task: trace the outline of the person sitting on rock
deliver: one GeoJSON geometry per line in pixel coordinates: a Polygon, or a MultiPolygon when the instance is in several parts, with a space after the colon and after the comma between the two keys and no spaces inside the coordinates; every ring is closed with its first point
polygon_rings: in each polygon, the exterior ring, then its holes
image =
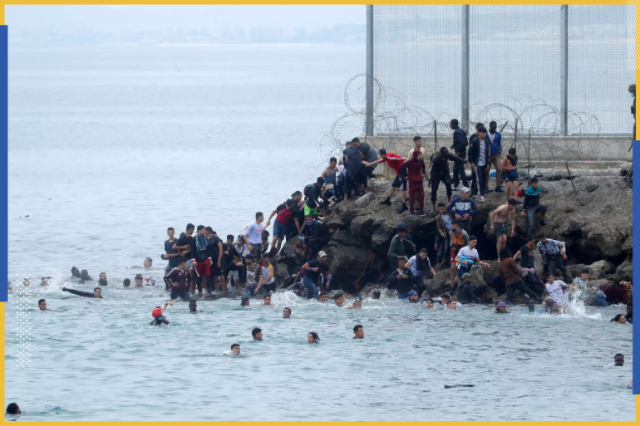
{"type": "Polygon", "coordinates": [[[388,253],[388,258],[391,265],[397,265],[399,257],[410,256],[414,255],[415,246],[407,237],[406,228],[404,227],[404,223],[400,222],[396,228],[398,233],[392,238],[389,248],[388,253]]]}
{"type": "Polygon", "coordinates": [[[388,285],[388,289],[395,289],[398,295],[398,299],[407,299],[409,296],[409,292],[412,291],[415,283],[415,279],[410,269],[406,267],[407,259],[405,256],[399,256],[397,262],[398,266],[387,279],[388,285]]]}
{"type": "Polygon", "coordinates": [[[573,281],[568,274],[564,262],[567,258],[566,253],[566,246],[564,242],[546,238],[545,234],[540,234],[537,238],[538,240],[537,247],[542,256],[543,269],[543,273],[545,277],[549,275],[550,271],[550,264],[552,260],[561,272],[566,283],[573,281]]]}
{"type": "Polygon", "coordinates": [[[458,294],[458,301],[464,305],[471,303],[481,303],[481,300],[477,297],[473,291],[472,277],[470,273],[466,273],[462,275],[462,281],[459,287],[458,294]]]}
{"type": "Polygon", "coordinates": [[[519,270],[514,261],[508,248],[502,248],[500,255],[501,260],[499,266],[501,277],[507,289],[506,303],[510,305],[516,290],[519,290],[528,295],[535,300],[539,300],[537,295],[522,281],[519,275],[519,270]]]}
{"type": "Polygon", "coordinates": [[[470,271],[473,265],[478,264],[486,267],[490,267],[489,263],[483,262],[479,259],[479,254],[476,248],[477,244],[477,239],[474,235],[469,237],[468,245],[460,249],[457,256],[456,255],[455,261],[457,268],[458,277],[461,278],[463,274],[470,271]]]}
{"type": "Polygon", "coordinates": [[[528,235],[533,235],[535,216],[538,212],[542,217],[539,223],[543,226],[548,224],[543,220],[546,213],[547,207],[545,204],[540,202],[540,196],[541,190],[538,179],[534,177],[529,182],[529,187],[525,190],[523,208],[521,215],[523,217],[527,216],[528,222],[528,235]]]}

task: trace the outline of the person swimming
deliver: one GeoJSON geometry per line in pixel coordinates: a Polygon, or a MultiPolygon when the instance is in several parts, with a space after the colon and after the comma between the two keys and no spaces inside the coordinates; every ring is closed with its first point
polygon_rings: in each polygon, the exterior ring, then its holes
{"type": "Polygon", "coordinates": [[[232,353],[236,355],[240,355],[241,353],[240,345],[237,343],[235,343],[231,345],[231,349],[232,353]]]}
{"type": "Polygon", "coordinates": [[[623,366],[624,364],[624,355],[623,355],[619,353],[614,356],[614,365],[617,366],[623,366]]]}
{"type": "Polygon", "coordinates": [[[345,297],[343,293],[341,292],[339,292],[335,294],[333,298],[334,300],[334,304],[338,307],[343,307],[345,301],[345,297]]]}
{"type": "Polygon", "coordinates": [[[252,335],[254,340],[262,341],[263,339],[262,329],[255,327],[252,331],[252,335]]]}
{"type": "Polygon", "coordinates": [[[381,295],[381,292],[379,290],[375,290],[372,292],[371,299],[375,300],[379,300],[381,295]]]}
{"type": "Polygon", "coordinates": [[[320,340],[318,334],[315,332],[312,332],[308,333],[308,343],[310,344],[319,343],[320,340]]]}
{"type": "Polygon", "coordinates": [[[131,280],[127,278],[125,280],[124,278],[123,285],[125,288],[129,288],[131,283],[131,280]]]}
{"type": "Polygon", "coordinates": [[[286,306],[283,310],[283,318],[290,318],[291,316],[291,309],[287,307],[286,306]]]}
{"type": "Polygon", "coordinates": [[[626,318],[623,314],[618,314],[613,318],[611,319],[611,323],[612,322],[620,324],[625,324],[627,323],[626,318]]]}
{"type": "Polygon", "coordinates": [[[101,272],[98,281],[99,285],[103,286],[107,286],[108,284],[107,280],[107,276],[105,272],[101,272]]]}
{"type": "Polygon", "coordinates": [[[360,297],[356,297],[353,304],[345,309],[358,309],[362,307],[362,301],[360,297]]]}
{"type": "Polygon", "coordinates": [[[83,281],[93,281],[93,280],[89,275],[87,270],[85,269],[83,269],[80,273],[80,279],[83,281]]]}
{"type": "Polygon", "coordinates": [[[189,305],[189,309],[190,313],[198,313],[197,306],[196,300],[190,300],[189,305]]]}
{"type": "Polygon", "coordinates": [[[9,404],[8,405],[6,411],[7,414],[13,415],[17,415],[22,414],[20,408],[17,403],[13,402],[9,404]]]}
{"type": "Polygon", "coordinates": [[[152,326],[159,326],[163,324],[170,325],[172,324],[163,316],[164,311],[167,309],[168,305],[173,305],[173,302],[165,302],[164,306],[161,309],[159,306],[154,309],[153,308],[152,314],[153,318],[154,318],[150,324],[152,326]]]}
{"type": "Polygon", "coordinates": [[[240,306],[245,307],[249,307],[250,305],[250,301],[249,297],[245,296],[244,295],[241,299],[241,302],[240,306]]]}
{"type": "Polygon", "coordinates": [[[430,309],[434,308],[434,302],[432,298],[427,298],[425,302],[425,307],[430,309]]]}
{"type": "Polygon", "coordinates": [[[362,325],[357,325],[353,327],[354,335],[354,339],[364,339],[364,330],[362,325]]]}
{"type": "Polygon", "coordinates": [[[143,287],[143,282],[144,280],[142,274],[136,274],[135,278],[134,276],[135,286],[138,288],[143,287]]]}
{"type": "Polygon", "coordinates": [[[41,277],[41,286],[48,286],[49,284],[49,282],[48,282],[51,277],[43,277],[45,276],[41,277]]]}
{"type": "Polygon", "coordinates": [[[411,303],[418,303],[419,299],[418,291],[412,290],[408,293],[408,301],[411,303]]]}
{"type": "Polygon", "coordinates": [[[92,298],[102,298],[102,289],[99,287],[94,288],[94,289],[93,293],[76,290],[67,288],[68,287],[62,287],[62,291],[65,292],[69,292],[69,293],[83,297],[92,298]]]}
{"type": "Polygon", "coordinates": [[[263,303],[259,306],[276,306],[271,303],[271,296],[272,295],[268,294],[264,296],[263,303]]]}
{"type": "Polygon", "coordinates": [[[495,313],[504,314],[504,313],[508,313],[506,310],[506,306],[505,302],[501,302],[503,301],[497,303],[495,309],[495,313]]]}
{"type": "Polygon", "coordinates": [[[455,301],[450,301],[447,306],[448,309],[456,310],[457,308],[457,302],[455,301]]]}
{"type": "Polygon", "coordinates": [[[325,303],[327,303],[329,299],[328,293],[324,292],[321,292],[318,296],[318,302],[325,303]]]}
{"type": "Polygon", "coordinates": [[[81,274],[79,269],[75,266],[71,268],[72,279],[75,278],[79,279],[81,278],[81,274]]]}
{"type": "Polygon", "coordinates": [[[40,299],[38,302],[38,306],[40,310],[45,311],[43,310],[47,310],[47,306],[46,301],[45,299],[40,299]]]}

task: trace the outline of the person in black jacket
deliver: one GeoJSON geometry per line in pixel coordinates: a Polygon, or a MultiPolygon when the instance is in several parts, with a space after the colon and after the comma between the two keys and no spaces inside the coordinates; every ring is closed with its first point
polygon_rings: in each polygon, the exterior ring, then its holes
{"type": "Polygon", "coordinates": [[[478,195],[480,201],[484,201],[484,195],[486,184],[486,169],[489,161],[490,143],[489,139],[487,137],[487,130],[480,122],[475,136],[470,139],[469,154],[469,162],[471,163],[472,171],[472,195],[478,195]]]}
{"type": "Polygon", "coordinates": [[[406,267],[407,258],[404,256],[398,256],[398,267],[387,279],[388,284],[387,288],[396,290],[398,294],[398,299],[407,299],[409,296],[409,292],[412,291],[415,283],[415,278],[410,269],[406,267]]]}
{"type": "Polygon", "coordinates": [[[445,186],[449,203],[452,197],[451,180],[449,170],[449,160],[463,164],[469,162],[455,155],[450,153],[446,147],[441,147],[440,152],[431,157],[431,167],[429,173],[429,185],[431,188],[431,200],[434,214],[436,214],[436,207],[437,193],[440,182],[443,182],[445,186]]]}
{"type": "MultiPolygon", "coordinates": [[[[466,159],[468,142],[466,133],[463,129],[459,127],[459,123],[457,119],[453,119],[450,123],[450,126],[453,131],[453,143],[452,148],[457,156],[464,160],[466,159]]],[[[465,188],[468,186],[468,182],[465,169],[463,163],[454,162],[453,181],[454,190],[458,191],[460,180],[465,188]]]]}
{"type": "Polygon", "coordinates": [[[302,228],[302,235],[304,239],[304,245],[309,248],[308,259],[315,259],[321,248],[329,242],[330,238],[330,234],[328,228],[323,224],[310,215],[305,216],[305,223],[302,228]]]}
{"type": "Polygon", "coordinates": [[[92,293],[91,292],[87,292],[71,289],[66,287],[62,287],[62,291],[65,292],[69,292],[69,293],[83,297],[92,298],[102,298],[101,293],[102,291],[100,287],[96,287],[92,293]]]}

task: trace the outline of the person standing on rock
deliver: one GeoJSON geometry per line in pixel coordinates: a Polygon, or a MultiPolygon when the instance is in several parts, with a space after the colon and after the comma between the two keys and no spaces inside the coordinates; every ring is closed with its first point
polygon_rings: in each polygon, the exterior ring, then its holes
{"type": "Polygon", "coordinates": [[[501,167],[503,172],[502,177],[506,184],[506,198],[508,201],[511,195],[511,189],[513,185],[513,197],[517,199],[519,190],[519,177],[517,165],[518,161],[518,158],[516,154],[516,149],[512,147],[508,150],[508,155],[504,157],[501,167]]]}
{"type": "Polygon", "coordinates": [[[325,181],[325,187],[329,185],[333,185],[333,188],[326,191],[326,194],[331,197],[336,195],[335,190],[337,186],[337,172],[338,174],[337,160],[335,157],[331,157],[329,167],[325,168],[321,174],[321,176],[325,181]]]}
{"type": "Polygon", "coordinates": [[[452,231],[450,235],[450,242],[451,246],[450,251],[450,264],[451,286],[452,290],[455,286],[456,264],[455,262],[459,251],[467,245],[469,241],[469,236],[466,231],[462,229],[461,224],[461,220],[455,218],[452,222],[452,231]]]}
{"type": "Polygon", "coordinates": [[[566,281],[571,282],[571,278],[568,274],[564,262],[567,258],[566,253],[566,246],[564,242],[548,239],[544,234],[540,234],[537,239],[538,239],[537,247],[542,256],[543,272],[545,277],[549,275],[550,271],[550,263],[553,261],[560,271],[566,281]]]}
{"type": "Polygon", "coordinates": [[[451,180],[449,168],[449,161],[453,161],[456,163],[465,164],[469,162],[449,152],[446,147],[441,147],[440,152],[434,155],[431,159],[431,167],[429,173],[429,185],[431,188],[431,200],[434,216],[436,213],[437,192],[441,181],[445,186],[448,202],[451,202],[452,195],[451,184],[451,180]]]}
{"type": "Polygon", "coordinates": [[[417,151],[418,151],[422,154],[423,158],[426,156],[426,152],[424,148],[422,146],[422,137],[417,135],[413,137],[414,148],[411,149],[408,154],[407,159],[409,160],[413,157],[413,153],[417,151]]]}
{"type": "Polygon", "coordinates": [[[347,201],[351,195],[352,189],[357,193],[359,192],[356,187],[361,171],[364,166],[362,162],[363,160],[362,154],[357,147],[351,142],[346,143],[346,148],[343,152],[344,162],[346,165],[346,171],[344,181],[343,193],[344,201],[347,201]]]}
{"type": "MultiPolygon", "coordinates": [[[[288,230],[295,220],[293,217],[295,203],[292,199],[288,199],[286,202],[276,207],[276,208],[271,214],[265,226],[266,229],[271,225],[271,220],[275,214],[276,215],[276,219],[274,223],[273,234],[273,240],[271,244],[277,251],[280,251],[282,243],[284,240],[288,230]]],[[[299,223],[295,225],[299,227],[299,223]]]]}
{"type": "MultiPolygon", "coordinates": [[[[384,148],[378,151],[379,159],[376,160],[377,165],[385,162],[395,171],[396,175],[387,196],[385,200],[382,201],[378,204],[391,206],[391,199],[396,189],[402,188],[402,203],[406,206],[406,201],[407,181],[404,177],[400,175],[399,168],[406,161],[403,157],[391,152],[387,152],[384,148]]],[[[366,163],[366,165],[370,165],[372,163],[366,163]]]]}
{"type": "Polygon", "coordinates": [[[264,230],[264,225],[262,224],[264,220],[264,216],[262,212],[256,212],[255,217],[256,221],[247,227],[243,234],[243,238],[246,244],[249,251],[253,254],[256,261],[260,261],[262,254],[262,233],[264,230]]]}
{"type": "Polygon", "coordinates": [[[534,177],[529,182],[530,186],[525,190],[523,208],[521,215],[523,217],[527,216],[528,220],[528,235],[533,235],[535,216],[538,212],[542,217],[539,223],[543,226],[547,225],[544,219],[546,213],[547,207],[545,204],[540,202],[540,194],[541,190],[538,179],[534,177]]]}
{"type": "MultiPolygon", "coordinates": [[[[522,203],[513,198],[508,200],[507,204],[500,206],[490,214],[490,228],[495,234],[497,242],[496,248],[498,254],[501,252],[502,248],[506,247],[507,237],[512,237],[515,235],[516,217],[515,206],[522,203]],[[507,220],[511,217],[511,229],[509,233],[508,229],[507,220]]],[[[497,260],[500,261],[500,256],[497,260]]]]}
{"type": "Polygon", "coordinates": [[[500,155],[502,151],[501,138],[501,134],[497,130],[497,123],[491,120],[488,134],[487,135],[490,144],[489,153],[489,157],[486,170],[485,187],[485,192],[489,192],[489,182],[491,167],[492,163],[496,171],[496,183],[495,192],[503,192],[501,185],[502,182],[501,177],[501,172],[502,174],[500,155]]]}
{"type": "Polygon", "coordinates": [[[503,248],[500,253],[501,260],[499,266],[501,277],[507,289],[506,303],[510,305],[516,290],[519,290],[528,295],[534,300],[540,302],[538,295],[532,290],[521,280],[518,267],[511,255],[509,249],[503,248]]]}
{"type": "Polygon", "coordinates": [[[450,267],[450,256],[449,256],[452,227],[452,217],[447,212],[445,203],[438,203],[438,214],[436,217],[436,224],[437,228],[434,248],[437,252],[436,267],[437,271],[450,267]]]}
{"type": "Polygon", "coordinates": [[[474,138],[469,147],[469,162],[471,163],[472,173],[472,192],[478,196],[478,200],[482,202],[485,201],[484,194],[487,183],[485,182],[487,166],[489,162],[490,143],[487,137],[487,129],[483,126],[477,128],[477,138],[474,138]]]}
{"type": "Polygon", "coordinates": [[[303,237],[304,244],[309,250],[308,259],[314,259],[321,248],[329,242],[330,238],[330,233],[327,227],[319,221],[315,220],[313,216],[308,215],[305,219],[305,224],[303,225],[301,233],[303,237]]]}
{"type": "Polygon", "coordinates": [[[415,214],[424,215],[424,187],[423,183],[426,175],[426,166],[423,160],[422,154],[418,151],[413,151],[413,157],[405,163],[408,171],[409,191],[410,214],[415,214]],[[419,212],[414,209],[416,199],[417,197],[419,212]]]}
{"type": "Polygon", "coordinates": [[[365,142],[361,143],[357,137],[351,141],[358,146],[358,148],[362,155],[363,159],[362,163],[364,167],[361,172],[360,180],[363,186],[364,191],[368,193],[368,179],[371,178],[373,172],[377,165],[378,156],[376,150],[369,144],[365,142]]]}
{"type": "Polygon", "coordinates": [[[407,299],[409,296],[409,292],[412,291],[415,283],[415,278],[410,269],[406,267],[407,259],[405,256],[399,256],[397,262],[398,266],[387,279],[389,290],[395,289],[398,295],[398,299],[407,299]]]}
{"type": "MultiPolygon", "coordinates": [[[[466,159],[468,143],[467,136],[464,130],[459,127],[459,123],[457,119],[453,119],[450,123],[450,127],[453,131],[453,143],[452,148],[458,157],[464,160],[466,159]]],[[[456,162],[454,163],[453,178],[453,183],[454,187],[453,190],[458,191],[460,182],[461,180],[464,187],[468,187],[468,182],[465,169],[463,163],[456,162]]]]}
{"type": "Polygon", "coordinates": [[[462,228],[468,233],[470,232],[471,217],[476,214],[478,210],[474,201],[471,197],[470,190],[464,186],[461,190],[461,195],[456,197],[450,201],[447,207],[447,211],[456,219],[460,220],[462,228]]]}
{"type": "Polygon", "coordinates": [[[414,251],[414,245],[406,236],[406,229],[403,225],[399,224],[396,229],[397,229],[397,233],[392,239],[389,247],[388,254],[388,258],[391,265],[397,264],[399,257],[409,256],[413,255],[414,251]]]}
{"type": "Polygon", "coordinates": [[[459,287],[458,294],[458,302],[464,305],[471,303],[481,303],[481,301],[475,294],[473,291],[472,275],[468,273],[464,273],[462,276],[462,281],[459,287]]]}

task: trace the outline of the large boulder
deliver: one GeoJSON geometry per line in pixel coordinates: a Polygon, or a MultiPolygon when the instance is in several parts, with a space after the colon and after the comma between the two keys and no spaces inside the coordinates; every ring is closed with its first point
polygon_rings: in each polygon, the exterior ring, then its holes
{"type": "Polygon", "coordinates": [[[589,268],[591,271],[591,278],[596,279],[609,275],[615,271],[615,267],[609,262],[605,260],[601,260],[590,264],[589,268]]]}

